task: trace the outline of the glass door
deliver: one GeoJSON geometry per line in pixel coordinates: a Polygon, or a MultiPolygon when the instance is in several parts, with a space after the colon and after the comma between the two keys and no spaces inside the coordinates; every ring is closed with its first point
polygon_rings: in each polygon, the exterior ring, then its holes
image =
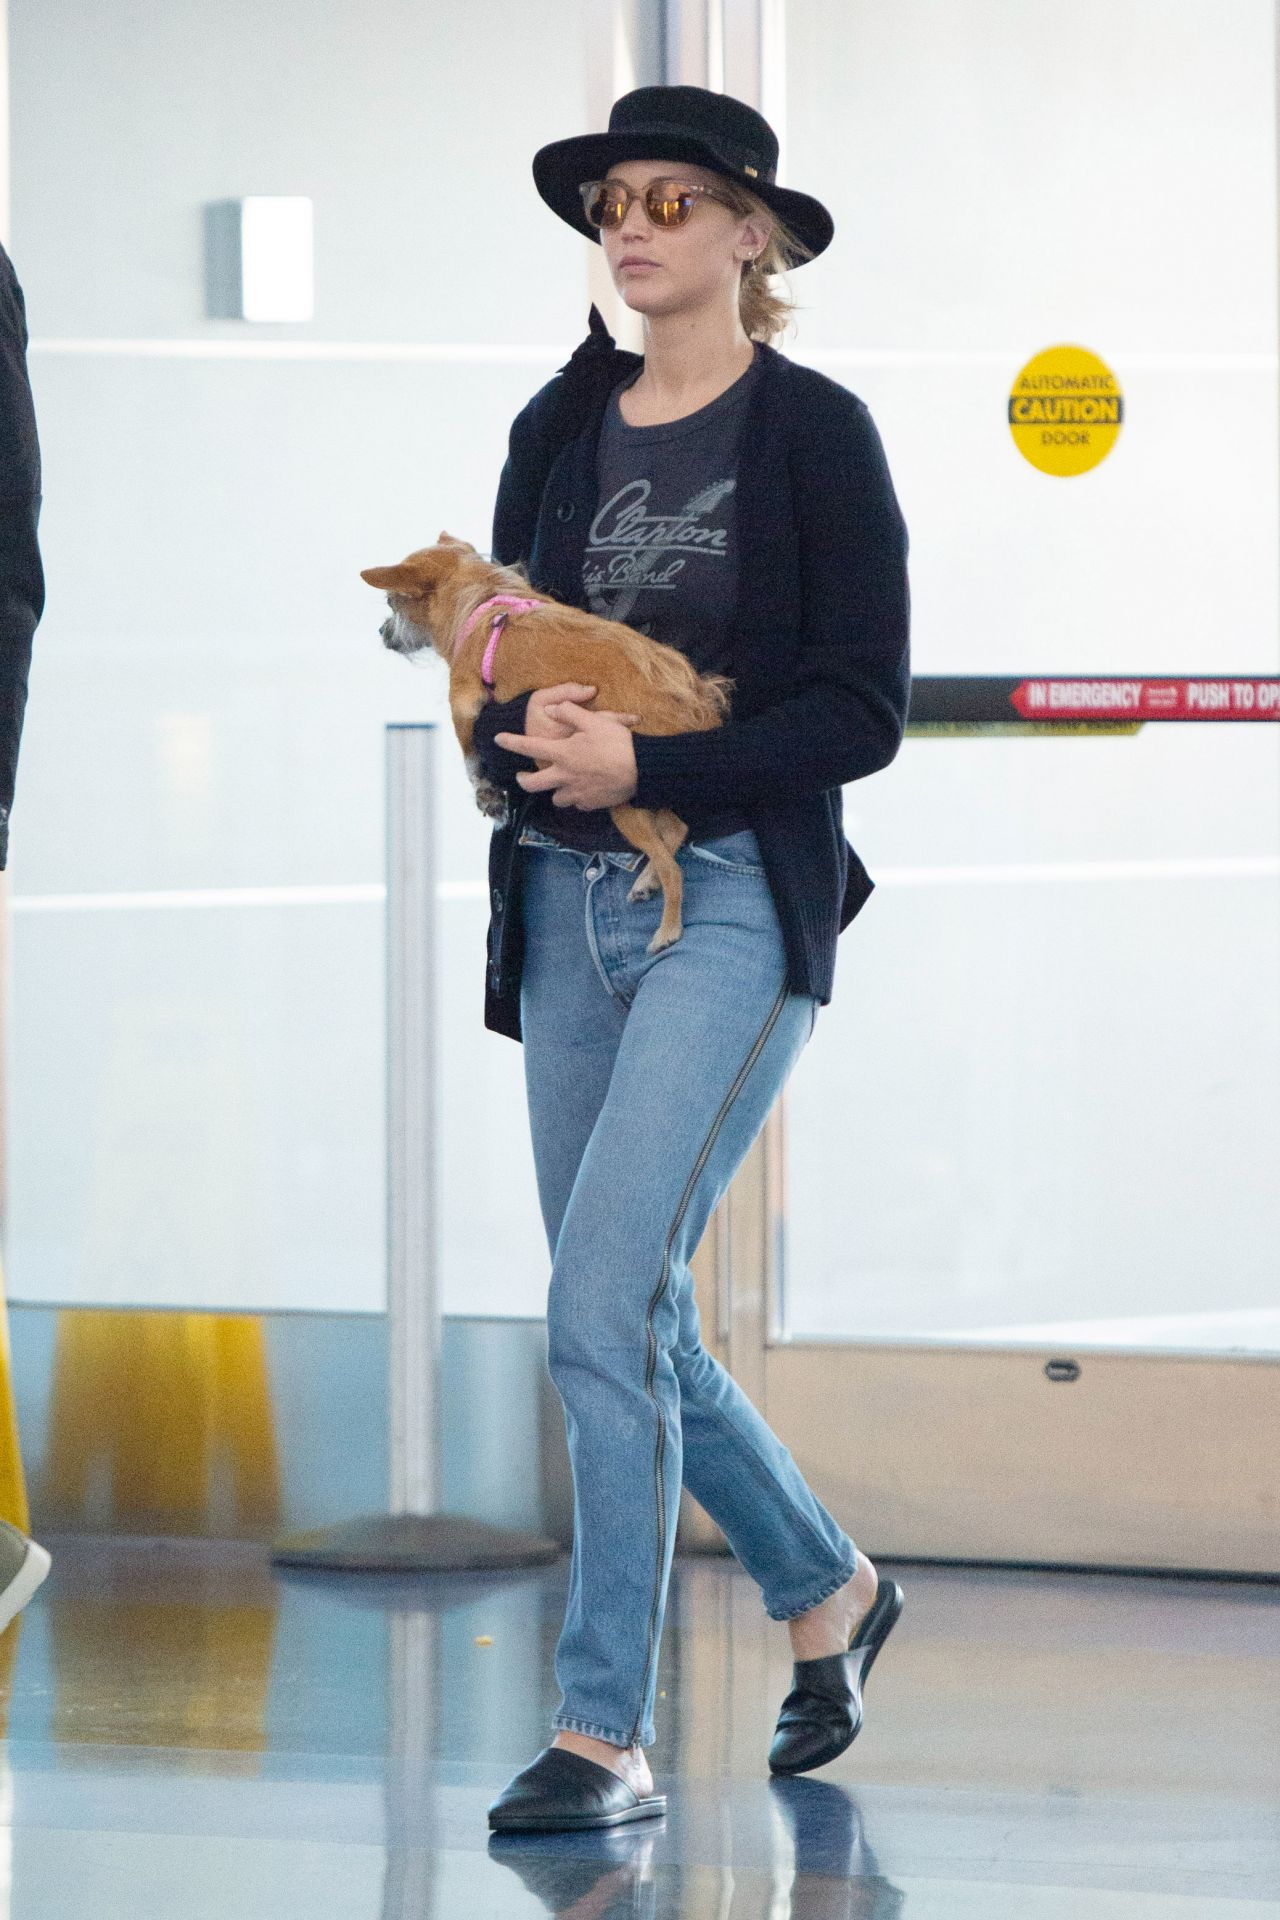
{"type": "Polygon", "coordinates": [[[754,1160],[726,1201],[706,1267],[725,1353],[821,1494],[871,1552],[1075,1563],[1280,1571],[1280,728],[1220,706],[1181,721],[1165,693],[1099,731],[1001,732],[960,724],[962,682],[1275,683],[1280,575],[1276,366],[1275,17],[1271,0],[1222,9],[1193,0],[1159,16],[1133,0],[1047,5],[861,0],[840,12],[793,0],[788,24],[785,183],[828,193],[838,234],[830,253],[792,276],[801,311],[789,350],[860,393],[878,424],[911,536],[914,671],[931,696],[892,767],[845,790],[846,829],[879,886],[841,941],[836,986],[754,1160]],[[1103,456],[1063,473],[1014,432],[1019,371],[1067,343],[1113,370],[1123,421],[1103,456]]]}

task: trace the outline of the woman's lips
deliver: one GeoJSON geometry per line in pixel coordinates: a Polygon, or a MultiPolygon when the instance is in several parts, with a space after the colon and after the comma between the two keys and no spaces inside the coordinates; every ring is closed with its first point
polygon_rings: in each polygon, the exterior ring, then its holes
{"type": "Polygon", "coordinates": [[[625,271],[652,270],[657,270],[657,263],[635,261],[633,262],[624,262],[621,270],[625,271]]]}

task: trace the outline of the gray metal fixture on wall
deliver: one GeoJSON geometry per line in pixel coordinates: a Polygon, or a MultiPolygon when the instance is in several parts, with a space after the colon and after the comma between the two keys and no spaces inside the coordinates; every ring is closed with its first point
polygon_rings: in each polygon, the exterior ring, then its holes
{"type": "Polygon", "coordinates": [[[206,317],[254,322],[306,322],[314,316],[313,205],[309,196],[256,196],[205,203],[204,216],[205,291],[206,317]]]}

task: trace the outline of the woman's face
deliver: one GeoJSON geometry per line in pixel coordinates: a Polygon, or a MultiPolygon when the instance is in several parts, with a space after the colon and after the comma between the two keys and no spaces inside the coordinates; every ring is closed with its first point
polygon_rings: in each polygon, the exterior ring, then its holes
{"type": "Polygon", "coordinates": [[[722,189],[726,184],[722,176],[688,162],[638,160],[615,163],[608,176],[640,194],[632,198],[620,225],[601,229],[601,241],[615,286],[630,309],[653,316],[729,301],[735,312],[743,262],[759,251],[767,239],[768,224],[758,217],[738,216],[720,202],[700,194],[686,222],[676,228],[660,229],[649,220],[642,191],[653,179],[672,179],[722,189]],[[631,265],[632,259],[652,264],[631,265]]]}

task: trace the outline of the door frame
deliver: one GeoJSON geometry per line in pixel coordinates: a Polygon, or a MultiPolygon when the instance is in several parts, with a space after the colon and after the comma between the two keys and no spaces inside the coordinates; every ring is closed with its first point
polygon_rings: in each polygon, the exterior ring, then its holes
{"type": "MultiPolygon", "coordinates": [[[[928,1339],[817,1339],[787,1337],[783,1316],[787,1128],[785,1088],[712,1217],[691,1265],[704,1339],[788,1448],[812,1489],[866,1553],[874,1557],[1280,1577],[1280,1358],[1266,1355],[1170,1354],[1056,1342],[1008,1345],[928,1339]]],[[[723,1535],[686,1492],[677,1543],[695,1551],[724,1549],[723,1535]]]]}

